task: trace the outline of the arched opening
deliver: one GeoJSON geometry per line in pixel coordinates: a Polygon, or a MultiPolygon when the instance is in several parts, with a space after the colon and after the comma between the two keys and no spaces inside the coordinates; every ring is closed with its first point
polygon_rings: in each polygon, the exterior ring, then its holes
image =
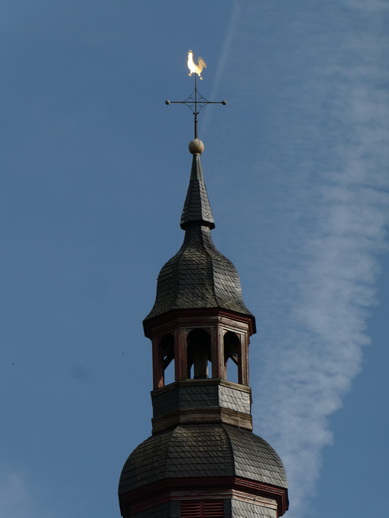
{"type": "Polygon", "coordinates": [[[188,379],[204,379],[212,376],[211,351],[211,342],[209,334],[204,329],[195,329],[190,332],[187,338],[188,371],[188,379]]]}
{"type": "Polygon", "coordinates": [[[174,340],[173,335],[169,334],[162,337],[160,344],[160,348],[162,360],[163,378],[163,384],[166,385],[175,381],[174,356],[174,340]]]}
{"type": "Polygon", "coordinates": [[[235,333],[228,331],[224,336],[224,352],[225,374],[226,379],[238,383],[242,383],[241,370],[241,360],[240,362],[241,354],[241,346],[239,338],[235,333]]]}

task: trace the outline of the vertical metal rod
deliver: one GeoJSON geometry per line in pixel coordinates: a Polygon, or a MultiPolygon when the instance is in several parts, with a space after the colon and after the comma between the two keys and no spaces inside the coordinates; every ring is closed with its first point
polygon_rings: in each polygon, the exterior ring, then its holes
{"type": "Polygon", "coordinates": [[[197,114],[198,116],[197,105],[198,102],[197,97],[197,75],[195,72],[194,76],[195,80],[195,103],[194,118],[194,138],[197,139],[198,137],[198,133],[197,114]]]}

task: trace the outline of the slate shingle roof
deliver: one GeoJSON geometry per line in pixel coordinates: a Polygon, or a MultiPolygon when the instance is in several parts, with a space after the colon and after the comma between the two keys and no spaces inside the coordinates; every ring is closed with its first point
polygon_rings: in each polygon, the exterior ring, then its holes
{"type": "Polygon", "coordinates": [[[237,270],[230,260],[220,253],[212,242],[211,229],[215,226],[202,172],[200,155],[196,153],[193,158],[190,181],[181,219],[181,226],[185,231],[185,238],[183,244],[177,254],[164,265],[158,277],[156,301],[146,320],[175,309],[217,308],[230,310],[253,317],[243,302],[240,282],[237,270]]]}
{"type": "Polygon", "coordinates": [[[197,224],[209,226],[211,229],[215,227],[213,216],[203,177],[201,162],[199,154],[194,154],[193,157],[190,181],[184,206],[181,218],[181,228],[185,229],[192,225],[197,224]]]}
{"type": "Polygon", "coordinates": [[[119,495],[123,494],[143,486],[168,478],[236,476],[284,488],[288,487],[284,468],[281,460],[278,455],[268,443],[251,432],[223,424],[197,424],[195,425],[181,425],[151,437],[138,446],[130,456],[123,468],[119,484],[119,495]]]}
{"type": "Polygon", "coordinates": [[[212,241],[210,229],[204,226],[194,226],[187,229],[183,245],[175,256],[164,265],[158,277],[156,301],[146,320],[174,309],[219,308],[235,311],[239,313],[252,316],[243,302],[240,281],[237,271],[233,263],[218,251],[212,241]]]}

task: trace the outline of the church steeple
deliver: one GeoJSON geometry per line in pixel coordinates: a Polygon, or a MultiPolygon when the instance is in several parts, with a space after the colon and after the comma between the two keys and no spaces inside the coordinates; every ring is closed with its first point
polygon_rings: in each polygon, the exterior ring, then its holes
{"type": "Polygon", "coordinates": [[[243,302],[240,282],[237,270],[230,260],[218,251],[212,241],[211,230],[215,226],[203,176],[200,155],[204,149],[204,145],[198,138],[189,143],[189,149],[193,156],[190,180],[181,219],[181,226],[185,231],[185,238],[182,246],[175,256],[166,263],[159,274],[157,285],[157,294],[154,306],[144,322],[146,336],[148,336],[149,320],[157,316],[173,310],[216,308],[228,310],[247,316],[251,327],[251,333],[255,332],[255,319],[243,302]]]}
{"type": "Polygon", "coordinates": [[[201,154],[204,150],[204,145],[202,141],[198,139],[194,139],[189,144],[189,150],[193,155],[192,166],[189,185],[187,194],[181,218],[181,228],[186,229],[193,225],[202,226],[207,226],[212,230],[215,226],[213,216],[204,181],[200,157],[201,154]]]}
{"type": "Polygon", "coordinates": [[[119,484],[119,501],[123,518],[279,518],[288,508],[286,475],[281,459],[267,442],[252,433],[251,394],[249,383],[249,340],[255,329],[255,319],[243,302],[239,277],[235,266],[215,248],[211,237],[214,221],[203,177],[200,158],[205,145],[196,137],[188,146],[193,156],[190,180],[180,225],[186,233],[180,249],[162,268],[158,278],[155,304],[143,323],[145,334],[152,342],[153,372],[153,390],[151,394],[153,407],[152,436],[136,448],[123,467],[119,484]]]}

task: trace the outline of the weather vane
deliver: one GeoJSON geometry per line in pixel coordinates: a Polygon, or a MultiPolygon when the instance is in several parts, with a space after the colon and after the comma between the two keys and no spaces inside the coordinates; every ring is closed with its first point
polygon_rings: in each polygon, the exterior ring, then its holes
{"type": "Polygon", "coordinates": [[[192,111],[194,118],[194,138],[198,139],[197,121],[198,115],[202,108],[209,104],[218,104],[227,105],[227,100],[217,101],[210,101],[208,100],[200,94],[197,88],[197,75],[201,81],[203,79],[201,75],[203,69],[207,67],[205,61],[199,56],[197,65],[193,59],[193,52],[189,49],[188,54],[187,64],[189,71],[189,76],[194,75],[194,80],[195,84],[193,93],[183,101],[173,101],[167,100],[164,102],[168,105],[173,104],[184,104],[192,111]]]}

